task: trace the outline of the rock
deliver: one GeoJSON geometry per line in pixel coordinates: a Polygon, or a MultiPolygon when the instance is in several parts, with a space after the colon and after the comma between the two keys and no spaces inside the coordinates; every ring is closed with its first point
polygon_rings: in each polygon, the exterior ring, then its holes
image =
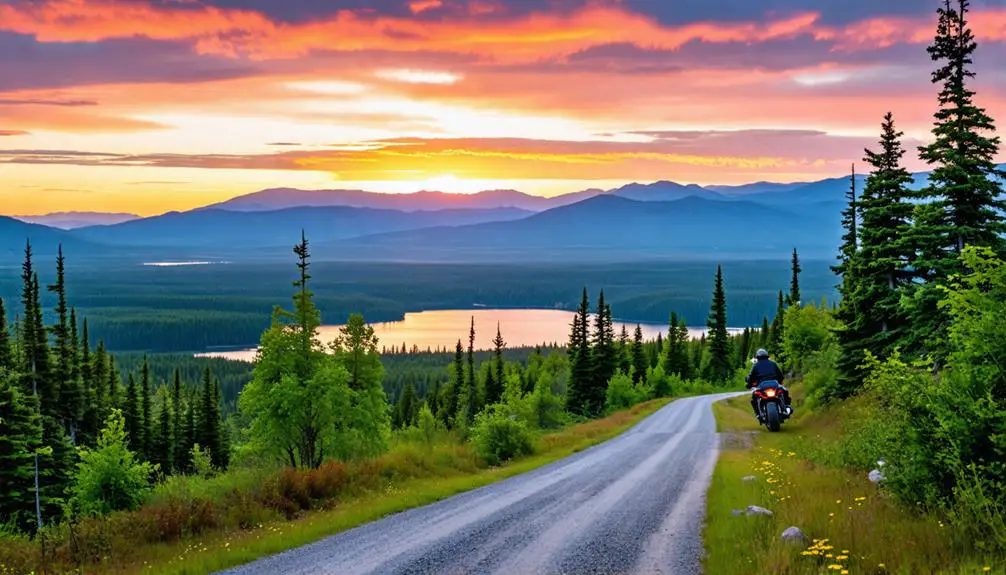
{"type": "Polygon", "coordinates": [[[752,505],[747,508],[746,513],[748,515],[755,515],[772,516],[773,512],[765,508],[757,506],[752,505]]]}
{"type": "Polygon", "coordinates": [[[757,481],[757,476],[750,475],[742,478],[742,481],[747,482],[757,481]]]}
{"type": "Polygon", "coordinates": [[[870,471],[868,475],[869,480],[874,483],[877,483],[884,480],[885,478],[882,472],[878,469],[873,469],[875,470],[870,471]]]}
{"type": "Polygon", "coordinates": [[[791,542],[803,542],[807,539],[802,530],[797,527],[793,526],[788,528],[782,533],[781,538],[782,541],[791,542]]]}

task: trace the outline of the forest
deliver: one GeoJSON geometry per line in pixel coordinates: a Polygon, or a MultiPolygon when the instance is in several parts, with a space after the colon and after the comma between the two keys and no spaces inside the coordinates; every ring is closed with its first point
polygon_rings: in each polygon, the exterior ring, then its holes
{"type": "MultiPolygon", "coordinates": [[[[710,305],[708,279],[715,273],[716,262],[637,261],[618,264],[508,264],[488,265],[321,262],[312,265],[316,298],[326,324],[344,324],[351,313],[362,313],[370,322],[400,321],[407,312],[447,309],[470,309],[477,304],[501,308],[557,308],[573,311],[579,303],[580,286],[605,286],[606,296],[617,312],[617,321],[666,324],[671,309],[701,326],[710,305]]],[[[271,263],[164,267],[104,264],[74,265],[72,254],[67,253],[67,271],[73,279],[69,292],[80,315],[87,315],[93,340],[102,339],[109,350],[120,352],[201,352],[211,348],[252,347],[269,324],[271,307],[286,297],[286,267],[271,263]]],[[[778,286],[775,278],[786,276],[789,263],[783,260],[730,261],[725,284],[731,295],[731,320],[734,326],[759,325],[763,316],[774,314],[778,286]]],[[[837,300],[828,260],[804,261],[804,292],[810,300],[837,300]]],[[[15,302],[20,296],[19,273],[0,273],[0,298],[15,302]]],[[[47,319],[52,306],[49,293],[41,294],[47,319]]]]}
{"type": "Polygon", "coordinates": [[[475,353],[473,331],[459,335],[453,352],[386,353],[361,313],[349,313],[339,338],[326,346],[317,338],[322,316],[308,240],[297,243],[291,308],[275,307],[270,324],[259,332],[260,351],[249,375],[223,361],[201,365],[189,358],[172,365],[171,356],[115,355],[92,333],[89,318],[70,305],[63,257],[57,259],[48,313],[43,312],[39,274],[27,247],[18,302],[0,301],[0,471],[0,516],[11,519],[1,532],[0,564],[28,571],[53,564],[69,569],[98,564],[115,552],[136,559],[142,546],[179,542],[208,532],[248,530],[270,519],[299,517],[358,489],[381,490],[388,478],[490,467],[533,454],[544,432],[599,418],[650,399],[737,388],[753,348],[765,347],[804,385],[808,407],[857,402],[856,431],[831,458],[858,469],[884,460],[882,489],[909,508],[935,515],[960,532],[959,543],[984,552],[1006,552],[1006,370],[1006,265],[1004,177],[993,161],[1000,147],[992,118],[974,102],[970,64],[977,45],[967,18],[968,0],[948,1],[939,11],[939,26],[928,53],[938,65],[931,79],[941,89],[931,141],[917,152],[934,170],[926,188],[911,192],[903,142],[892,112],[881,118],[877,147],[864,151],[870,174],[862,191],[851,177],[841,245],[833,269],[841,298],[835,306],[806,291],[797,249],[780,273],[759,282],[790,285],[770,290],[774,308],[745,320],[763,327],[730,337],[734,300],[724,267],[689,282],[704,283],[707,338],[688,340],[679,309],[668,308],[668,329],[657,341],[644,341],[640,331],[615,333],[611,281],[563,286],[580,294],[564,348],[507,350],[504,333],[497,333],[493,351],[475,353]]]}

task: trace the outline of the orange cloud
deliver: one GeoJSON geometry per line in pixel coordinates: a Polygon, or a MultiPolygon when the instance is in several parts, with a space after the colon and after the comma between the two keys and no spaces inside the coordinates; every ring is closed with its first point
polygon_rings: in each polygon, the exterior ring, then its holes
{"type": "Polygon", "coordinates": [[[412,13],[417,14],[429,10],[441,7],[443,4],[441,0],[412,0],[409,4],[409,8],[412,13]]]}
{"type": "MultiPolygon", "coordinates": [[[[691,41],[712,42],[762,42],[806,35],[836,42],[845,47],[881,47],[900,42],[925,42],[932,35],[932,19],[869,19],[838,29],[822,26],[816,13],[805,13],[764,22],[707,22],[675,26],[663,25],[654,18],[631,11],[623,5],[590,4],[571,14],[540,12],[508,19],[481,19],[476,16],[499,11],[499,4],[478,1],[470,6],[472,15],[462,19],[428,21],[372,15],[343,10],[323,20],[293,24],[274,21],[257,11],[218,8],[201,4],[165,6],[130,2],[54,0],[47,2],[22,2],[0,5],[0,29],[34,36],[41,42],[94,41],[137,36],[161,40],[192,40],[199,52],[230,56],[245,55],[261,59],[293,57],[315,50],[388,50],[397,51],[438,50],[481,55],[498,62],[531,61],[549,57],[562,57],[589,47],[611,43],[633,43],[650,48],[675,49],[691,41]]],[[[980,40],[1006,40],[1006,9],[987,9],[973,14],[972,21],[980,40]]],[[[409,6],[415,14],[438,6],[442,0],[413,0],[409,6]]]]}
{"type": "Polygon", "coordinates": [[[0,137],[5,136],[19,136],[28,135],[29,133],[25,131],[21,130],[0,130],[0,137]]]}

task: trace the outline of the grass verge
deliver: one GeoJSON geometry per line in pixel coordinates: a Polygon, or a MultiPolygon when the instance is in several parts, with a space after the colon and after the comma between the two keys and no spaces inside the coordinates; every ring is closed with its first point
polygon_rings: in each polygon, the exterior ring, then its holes
{"type": "MultiPolygon", "coordinates": [[[[425,455],[414,446],[402,445],[371,465],[387,468],[410,468],[410,474],[393,474],[380,481],[380,487],[351,490],[324,509],[308,511],[291,520],[267,519],[242,529],[214,529],[166,543],[151,543],[110,553],[105,559],[76,568],[69,565],[48,565],[46,573],[111,573],[115,574],[156,573],[170,575],[200,575],[235,566],[288,549],[303,545],[386,516],[430,503],[538,468],[614,437],[671,401],[665,398],[646,402],[601,419],[574,425],[538,437],[536,454],[496,467],[475,469],[470,462],[471,455],[466,446],[441,446],[425,455]],[[440,458],[445,451],[451,459],[464,460],[447,465],[421,459],[440,458]]],[[[0,553],[0,574],[21,572],[3,561],[4,553],[0,553]]],[[[31,549],[23,547],[22,552],[30,553],[31,549]]],[[[34,543],[21,543],[37,547],[34,543]]]]}
{"type": "Polygon", "coordinates": [[[842,440],[842,410],[853,406],[840,406],[817,412],[800,412],[777,433],[762,431],[753,417],[746,396],[715,404],[714,409],[722,436],[720,457],[708,495],[707,521],[704,534],[706,547],[705,572],[711,575],[792,574],[846,573],[879,575],[898,574],[1006,574],[1003,558],[983,557],[937,517],[917,513],[890,499],[883,490],[869,481],[866,472],[827,466],[801,452],[807,441],[830,442],[842,440]],[[782,542],[781,533],[791,525],[800,528],[808,538],[803,544],[782,542]],[[751,504],[771,509],[773,516],[735,515],[735,510],[744,510],[751,504]]]}

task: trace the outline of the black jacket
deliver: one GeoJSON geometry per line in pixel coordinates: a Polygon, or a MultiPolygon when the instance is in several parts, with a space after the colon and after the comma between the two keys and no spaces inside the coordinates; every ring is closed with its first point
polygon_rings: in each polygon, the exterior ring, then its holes
{"type": "Polygon", "coordinates": [[[751,371],[745,379],[749,387],[757,385],[765,381],[775,380],[782,386],[784,374],[776,363],[770,359],[759,359],[757,363],[753,365],[751,371]]]}

